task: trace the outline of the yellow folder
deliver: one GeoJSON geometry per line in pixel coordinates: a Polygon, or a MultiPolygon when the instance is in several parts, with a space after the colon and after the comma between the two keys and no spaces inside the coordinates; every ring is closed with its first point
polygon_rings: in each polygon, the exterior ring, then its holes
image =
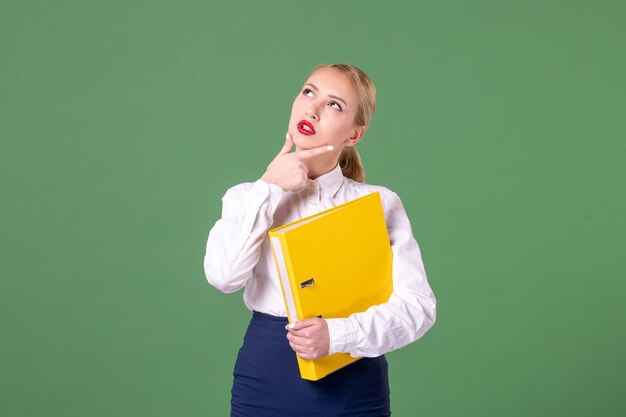
{"type": "MultiPolygon", "coordinates": [[[[375,192],[346,203],[271,230],[269,236],[290,323],[303,319],[316,317],[331,318],[344,318],[354,313],[365,311],[371,306],[387,302],[392,292],[392,254],[380,194],[375,192]]],[[[317,360],[307,360],[297,357],[302,379],[317,380],[359,359],[351,357],[348,353],[336,353],[317,360]]]]}

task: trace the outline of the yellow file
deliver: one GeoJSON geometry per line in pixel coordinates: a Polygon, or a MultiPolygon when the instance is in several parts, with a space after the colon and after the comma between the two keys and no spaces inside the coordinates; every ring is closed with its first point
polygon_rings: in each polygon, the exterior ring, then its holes
{"type": "MultiPolygon", "coordinates": [[[[269,231],[269,236],[290,323],[307,318],[321,317],[326,318],[345,318],[354,313],[365,311],[371,306],[387,302],[392,292],[392,254],[380,194],[375,192],[338,206],[284,225],[269,231]]],[[[317,360],[307,360],[297,357],[302,379],[317,380],[359,359],[351,357],[348,353],[336,353],[317,360]]]]}

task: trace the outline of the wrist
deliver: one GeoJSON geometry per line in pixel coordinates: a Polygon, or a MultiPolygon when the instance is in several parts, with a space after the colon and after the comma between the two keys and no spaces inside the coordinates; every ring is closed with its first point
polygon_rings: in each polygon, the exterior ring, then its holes
{"type": "Polygon", "coordinates": [[[274,192],[281,192],[283,193],[287,191],[280,185],[274,181],[273,182],[272,178],[265,175],[264,175],[259,178],[259,180],[265,183],[269,186],[270,190],[274,190],[274,192]]]}
{"type": "Polygon", "coordinates": [[[276,187],[279,187],[281,190],[286,191],[282,185],[272,176],[266,173],[259,179],[270,185],[272,185],[276,187]]]}
{"type": "Polygon", "coordinates": [[[270,183],[275,183],[271,180],[270,176],[267,175],[267,172],[260,177],[260,179],[269,184],[270,183]]]}

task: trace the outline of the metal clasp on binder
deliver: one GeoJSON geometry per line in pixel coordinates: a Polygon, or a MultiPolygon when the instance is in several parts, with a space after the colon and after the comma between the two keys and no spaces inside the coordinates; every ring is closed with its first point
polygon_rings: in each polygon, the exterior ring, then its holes
{"type": "Polygon", "coordinates": [[[302,289],[306,288],[315,284],[315,280],[316,279],[312,278],[308,280],[303,282],[300,284],[300,288],[302,289]]]}

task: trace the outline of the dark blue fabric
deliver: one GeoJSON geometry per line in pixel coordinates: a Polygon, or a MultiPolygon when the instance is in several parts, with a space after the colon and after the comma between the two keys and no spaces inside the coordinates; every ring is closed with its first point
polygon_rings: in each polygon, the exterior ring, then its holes
{"type": "Polygon", "coordinates": [[[360,417],[381,417],[390,415],[390,407],[387,363],[384,355],[376,358],[363,358],[317,381],[310,381],[301,379],[295,354],[289,345],[286,335],[287,318],[273,316],[253,311],[253,316],[248,327],[243,344],[239,351],[233,374],[234,378],[231,403],[231,417],[337,417],[341,416],[360,417]]]}

